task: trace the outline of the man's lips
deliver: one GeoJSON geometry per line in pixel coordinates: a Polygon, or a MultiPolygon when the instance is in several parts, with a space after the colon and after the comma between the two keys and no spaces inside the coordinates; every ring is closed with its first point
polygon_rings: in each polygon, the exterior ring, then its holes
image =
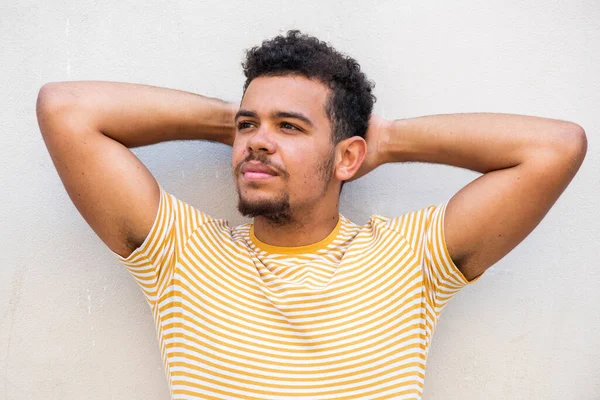
{"type": "Polygon", "coordinates": [[[279,174],[271,168],[262,163],[250,161],[243,164],[241,168],[241,172],[246,180],[258,180],[269,179],[279,174]]]}

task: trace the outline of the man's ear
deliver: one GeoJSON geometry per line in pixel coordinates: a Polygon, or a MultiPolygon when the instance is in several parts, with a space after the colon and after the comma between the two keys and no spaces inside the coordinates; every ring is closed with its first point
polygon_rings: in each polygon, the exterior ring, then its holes
{"type": "Polygon", "coordinates": [[[335,177],[341,181],[345,181],[351,178],[358,170],[362,164],[367,154],[367,143],[361,136],[354,136],[353,137],[340,141],[336,147],[335,172],[335,177]]]}

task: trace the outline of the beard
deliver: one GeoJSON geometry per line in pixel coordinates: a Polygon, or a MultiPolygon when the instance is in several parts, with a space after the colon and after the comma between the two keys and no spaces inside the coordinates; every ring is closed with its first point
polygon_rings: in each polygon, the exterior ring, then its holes
{"type": "Polygon", "coordinates": [[[292,219],[292,213],[288,193],[283,193],[278,199],[272,199],[256,201],[252,202],[243,198],[238,188],[238,210],[243,216],[253,218],[259,216],[266,218],[270,222],[275,225],[287,225],[292,219]]]}
{"type": "MultiPolygon", "coordinates": [[[[275,199],[266,199],[255,201],[251,201],[243,197],[240,190],[239,185],[236,185],[238,196],[238,210],[243,216],[253,218],[258,216],[266,218],[272,225],[284,225],[288,224],[294,220],[294,214],[290,202],[289,192],[283,192],[275,199]]],[[[324,196],[326,192],[333,175],[334,153],[334,148],[328,156],[317,168],[317,175],[323,184],[320,197],[324,196]]],[[[280,167],[273,165],[262,153],[255,156],[249,155],[245,160],[239,163],[234,172],[235,177],[239,176],[239,171],[242,164],[247,161],[253,160],[257,160],[263,163],[274,167],[283,173],[283,179],[287,181],[289,174],[280,167]]]]}

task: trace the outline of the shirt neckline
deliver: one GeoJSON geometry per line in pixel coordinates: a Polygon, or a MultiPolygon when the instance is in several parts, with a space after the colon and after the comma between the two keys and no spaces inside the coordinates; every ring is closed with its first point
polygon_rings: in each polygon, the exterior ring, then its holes
{"type": "Polygon", "coordinates": [[[268,253],[279,254],[295,254],[314,253],[329,246],[337,236],[342,226],[342,216],[339,215],[337,224],[329,235],[320,241],[312,244],[301,246],[278,246],[270,245],[259,240],[254,233],[254,224],[251,225],[250,230],[250,239],[253,244],[260,249],[268,253]]]}

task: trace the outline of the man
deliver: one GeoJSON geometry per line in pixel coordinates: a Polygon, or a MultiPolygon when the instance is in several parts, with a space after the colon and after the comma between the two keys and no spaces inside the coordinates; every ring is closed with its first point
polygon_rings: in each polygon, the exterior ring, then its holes
{"type": "Polygon", "coordinates": [[[418,399],[422,395],[427,352],[441,311],[451,297],[519,244],[540,222],[578,171],[587,150],[586,134],[576,123],[535,117],[488,113],[431,116],[389,121],[371,114],[374,100],[372,86],[355,61],[313,37],[290,31],[248,51],[243,69],[247,78],[241,103],[230,103],[176,90],[113,82],[66,82],[45,84],[40,91],[37,106],[38,121],[48,150],[72,201],[92,228],[141,285],[155,318],[161,348],[173,399],[204,398],[285,399],[382,398],[418,399]],[[166,141],[204,139],[232,145],[232,167],[242,215],[254,217],[253,224],[230,227],[226,221],[213,218],[166,192],[128,148],[166,141]],[[446,202],[392,218],[374,215],[361,227],[339,214],[338,205],[343,182],[358,178],[386,162],[438,162],[483,173],[446,202]]]}

